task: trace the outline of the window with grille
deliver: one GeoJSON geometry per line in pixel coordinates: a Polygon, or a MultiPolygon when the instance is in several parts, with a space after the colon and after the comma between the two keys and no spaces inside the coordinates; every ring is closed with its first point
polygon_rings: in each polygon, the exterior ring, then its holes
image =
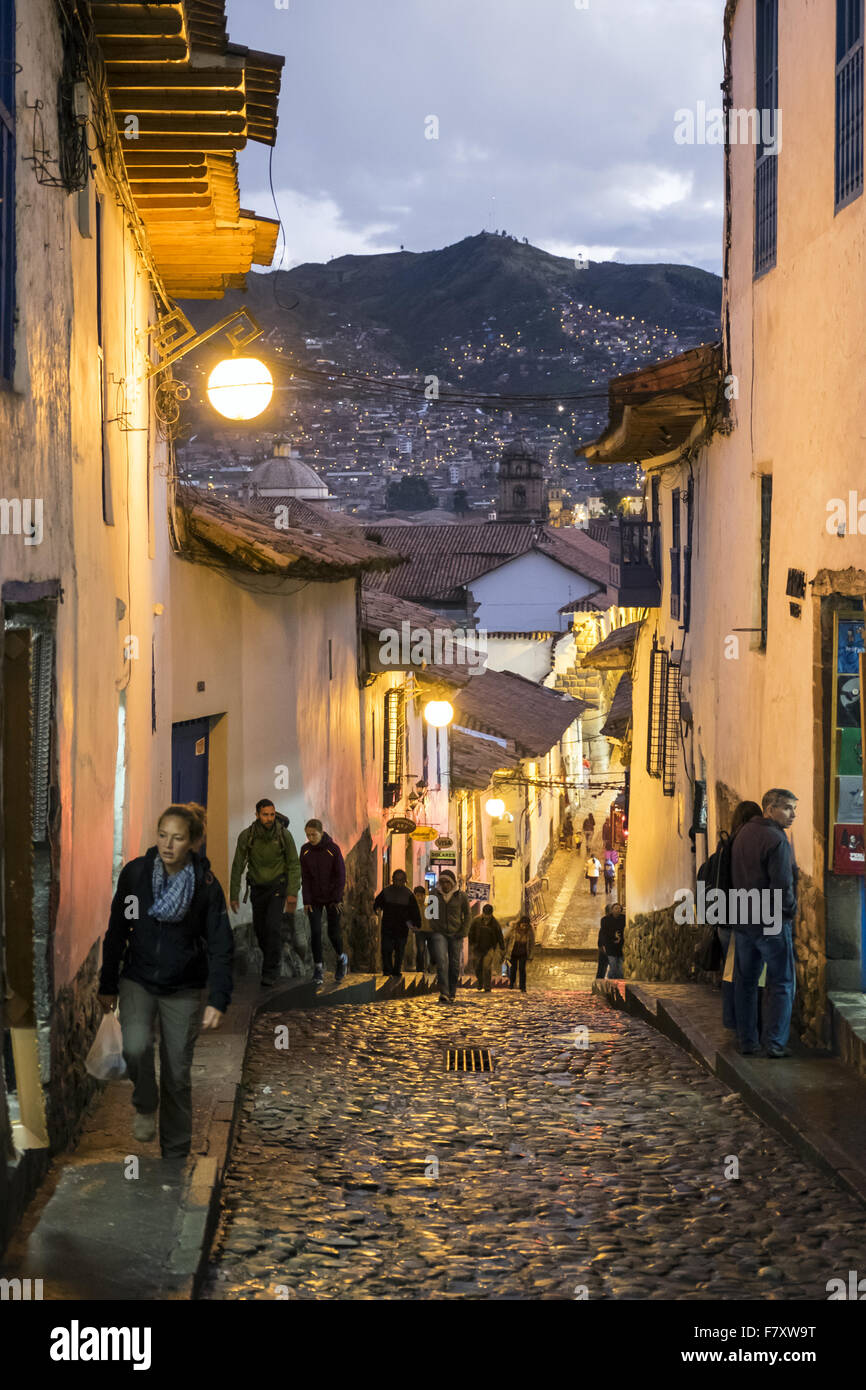
{"type": "Polygon", "coordinates": [[[760,593],[761,615],[760,648],[765,650],[767,641],[771,528],[772,496],[772,476],[762,475],[760,481],[760,593]]]}
{"type": "Polygon", "coordinates": [[[756,105],[758,113],[758,142],[756,146],[754,272],[758,276],[775,265],[777,236],[777,157],[776,148],[778,96],[778,0],[756,0],[756,105]],[[772,131],[771,140],[766,144],[763,137],[772,131]]]}
{"type": "Polygon", "coordinates": [[[693,518],[693,499],[694,483],[692,483],[686,495],[686,542],[682,555],[683,560],[682,627],[687,631],[690,625],[691,603],[691,569],[693,518]]]}
{"type": "Polygon", "coordinates": [[[402,791],[403,773],[403,758],[405,739],[405,714],[404,693],[402,689],[395,689],[387,692],[384,703],[383,760],[383,807],[394,806],[400,799],[402,791]]]}
{"type": "Polygon", "coordinates": [[[649,690],[648,742],[647,749],[647,771],[651,777],[661,777],[664,759],[665,718],[668,656],[665,651],[654,648],[651,655],[649,690]]]}
{"type": "Polygon", "coordinates": [[[0,0],[0,381],[11,385],[14,368],[15,284],[15,169],[16,155],[15,132],[15,8],[13,0],[0,0]]]}
{"type": "Polygon", "coordinates": [[[672,543],[670,551],[670,613],[673,618],[678,619],[680,615],[681,581],[681,526],[680,503],[680,489],[675,489],[672,493],[672,543]]]}
{"type": "Polygon", "coordinates": [[[861,194],[863,189],[864,59],[864,0],[837,0],[836,72],[835,77],[835,207],[837,212],[861,194]]]}
{"type": "Polygon", "coordinates": [[[680,667],[668,661],[666,672],[664,734],[663,775],[663,795],[674,796],[676,788],[676,774],[680,736],[680,667]]]}

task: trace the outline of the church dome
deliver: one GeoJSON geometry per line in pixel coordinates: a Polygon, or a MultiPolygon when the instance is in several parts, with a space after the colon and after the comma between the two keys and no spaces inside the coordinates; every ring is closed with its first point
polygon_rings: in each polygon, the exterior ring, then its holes
{"type": "Polygon", "coordinates": [[[326,499],[329,495],[327,486],[312,468],[287,450],[280,448],[278,452],[272,457],[255,466],[248,475],[247,484],[250,491],[258,495],[273,496],[283,495],[309,500],[326,499]]]}

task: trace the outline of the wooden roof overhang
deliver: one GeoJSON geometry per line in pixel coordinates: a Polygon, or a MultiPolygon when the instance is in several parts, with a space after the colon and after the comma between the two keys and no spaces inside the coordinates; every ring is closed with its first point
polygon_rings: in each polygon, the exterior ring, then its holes
{"type": "Polygon", "coordinates": [[[722,383],[721,345],[717,343],[701,346],[636,372],[615,378],[609,384],[609,425],[600,437],[579,451],[589,461],[600,464],[673,459],[708,425],[718,401],[722,383]]]}
{"type": "Polygon", "coordinates": [[[272,146],[276,141],[278,99],[284,58],[228,42],[225,21],[225,0],[159,0],[146,4],[109,0],[89,0],[93,28],[104,58],[108,93],[132,195],[146,229],[156,264],[170,297],[219,298],[227,288],[242,287],[251,264],[271,265],[276,244],[279,222],[239,208],[237,153],[251,139],[272,146]]]}

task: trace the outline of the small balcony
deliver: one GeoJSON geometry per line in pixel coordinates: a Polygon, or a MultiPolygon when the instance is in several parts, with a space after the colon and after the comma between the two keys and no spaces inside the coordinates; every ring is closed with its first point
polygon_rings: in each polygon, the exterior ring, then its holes
{"type": "Polygon", "coordinates": [[[611,569],[610,585],[617,595],[617,604],[626,607],[659,607],[661,600],[661,539],[659,522],[630,518],[621,518],[611,524],[609,536],[610,563],[611,569]]]}

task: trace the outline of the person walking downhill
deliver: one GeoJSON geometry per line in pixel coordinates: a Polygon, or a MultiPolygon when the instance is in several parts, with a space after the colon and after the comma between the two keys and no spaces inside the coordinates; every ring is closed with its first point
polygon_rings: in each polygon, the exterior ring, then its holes
{"type": "Polygon", "coordinates": [[[492,904],[485,903],[479,916],[473,918],[470,928],[469,937],[470,950],[474,953],[478,989],[487,992],[492,991],[492,970],[496,947],[505,952],[505,943],[500,924],[494,915],[492,904]]]}
{"type": "Polygon", "coordinates": [[[759,1050],[757,1006],[759,977],[764,963],[767,971],[764,1028],[766,1057],[776,1059],[791,1055],[787,1047],[796,985],[792,929],[797,907],[796,888],[798,873],[790,843],[785,833],[796,817],[797,796],[785,788],[770,788],[762,798],[763,816],[749,820],[738,832],[731,849],[731,873],[733,890],[760,890],[761,908],[749,902],[748,921],[734,923],[735,957],[735,1008],[740,1053],[754,1056],[759,1050]],[[766,889],[771,894],[772,910],[765,910],[766,889]]]}
{"type": "Polygon", "coordinates": [[[133,1084],[134,1136],[140,1142],[152,1141],[159,1112],[159,1140],[163,1159],[178,1159],[190,1154],[192,1133],[191,1065],[198,1030],[218,1028],[232,998],[233,938],[222,888],[211,872],[209,860],[192,848],[204,838],[205,827],[201,814],[184,805],[170,805],[158,819],[156,844],[122,868],[114,895],[103,950],[98,999],[104,1013],[114,1009],[119,1000],[124,1059],[133,1084]],[[160,1078],[157,1086],[154,1061],[154,1026],[159,1019],[160,1078]],[[202,990],[208,985],[207,1003],[202,1017],[202,990]]]}
{"type": "Polygon", "coordinates": [[[464,940],[469,930],[470,920],[470,909],[467,895],[458,889],[456,877],[450,870],[444,870],[430,895],[425,910],[425,918],[432,928],[431,947],[438,974],[439,1004],[454,1004],[456,997],[464,940]]]}
{"type": "Polygon", "coordinates": [[[585,876],[588,882],[589,890],[592,895],[597,895],[598,883],[601,867],[600,861],[593,855],[586,860],[585,876]]]}
{"type": "Polygon", "coordinates": [[[312,949],[314,964],[314,983],[321,984],[323,980],[322,916],[326,917],[329,938],[337,957],[335,979],[338,983],[345,977],[348,967],[348,956],[344,953],[340,919],[340,908],[345,886],[345,865],[341,849],[324,830],[321,820],[312,817],[305,825],[307,840],[301,848],[299,856],[305,909],[310,919],[312,949]]]}
{"type": "Polygon", "coordinates": [[[595,822],[592,812],[589,812],[585,818],[582,825],[583,835],[587,854],[589,854],[591,847],[594,834],[595,822]]]}
{"type": "Polygon", "coordinates": [[[428,896],[428,891],[426,885],[422,884],[414,887],[413,894],[419,909],[421,925],[415,936],[415,954],[416,968],[426,974],[435,972],[435,965],[430,947],[431,937],[425,912],[428,896]]]}
{"type": "Polygon", "coordinates": [[[421,916],[417,900],[412,892],[408,889],[406,873],[400,869],[395,869],[390,883],[374,898],[373,909],[380,915],[383,973],[396,977],[402,976],[403,957],[410,928],[416,929],[421,926],[421,916]]]}
{"type": "Polygon", "coordinates": [[[615,901],[611,903],[609,911],[602,916],[597,944],[599,957],[596,978],[623,979],[623,967],[625,918],[621,904],[615,901]]]}
{"type": "Polygon", "coordinates": [[[232,912],[238,913],[241,880],[245,868],[252,909],[254,934],[262,955],[261,983],[265,987],[273,985],[279,977],[281,961],[281,929],[283,912],[294,917],[300,883],[299,859],[294,840],[287,828],[289,820],[277,812],[273,802],[266,797],[256,803],[256,818],[238,837],[231,870],[229,899],[232,912]]]}
{"type": "Polygon", "coordinates": [[[519,987],[521,992],[526,992],[526,972],[527,962],[532,959],[535,947],[535,938],[530,917],[525,915],[520,917],[513,927],[509,942],[510,988],[513,989],[519,973],[519,987]]]}
{"type": "Polygon", "coordinates": [[[616,865],[612,859],[606,856],[603,867],[605,894],[606,897],[612,893],[614,887],[616,875],[616,865]]]}

